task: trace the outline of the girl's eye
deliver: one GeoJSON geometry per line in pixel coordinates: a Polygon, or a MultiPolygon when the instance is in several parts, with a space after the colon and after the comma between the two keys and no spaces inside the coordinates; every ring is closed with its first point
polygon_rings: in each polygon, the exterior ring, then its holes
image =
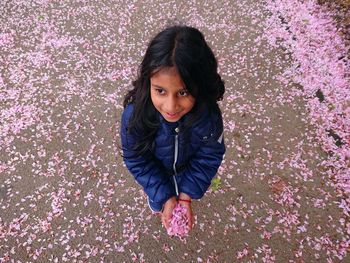
{"type": "Polygon", "coordinates": [[[184,90],[183,90],[179,92],[179,94],[182,98],[183,97],[188,95],[188,91],[184,90]]]}
{"type": "Polygon", "coordinates": [[[155,92],[161,95],[162,95],[166,92],[162,89],[154,89],[157,91],[155,92]]]}

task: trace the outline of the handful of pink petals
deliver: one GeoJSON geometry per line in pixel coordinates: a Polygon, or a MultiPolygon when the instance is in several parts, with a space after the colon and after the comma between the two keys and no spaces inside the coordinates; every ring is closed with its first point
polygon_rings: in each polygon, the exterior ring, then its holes
{"type": "Polygon", "coordinates": [[[167,231],[168,235],[182,237],[187,236],[189,232],[188,219],[186,215],[187,208],[182,205],[178,203],[177,204],[173,210],[171,222],[170,220],[170,226],[167,231]]]}

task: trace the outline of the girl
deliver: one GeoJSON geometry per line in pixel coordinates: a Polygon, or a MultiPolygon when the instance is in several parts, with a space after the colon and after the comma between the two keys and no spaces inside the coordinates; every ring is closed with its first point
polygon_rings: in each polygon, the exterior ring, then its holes
{"type": "Polygon", "coordinates": [[[133,83],[133,88],[125,97],[123,105],[125,110],[122,115],[121,136],[124,162],[135,179],[143,188],[148,197],[148,203],[153,212],[160,212],[163,225],[168,229],[173,210],[178,202],[187,208],[186,216],[191,230],[194,220],[191,199],[201,199],[209,187],[222,161],[225,150],[223,138],[223,124],[220,110],[216,101],[221,100],[225,90],[224,83],[217,71],[217,62],[212,51],[206,42],[202,33],[193,27],[183,26],[171,26],[157,34],[150,43],[140,66],[137,79],[133,83]]]}

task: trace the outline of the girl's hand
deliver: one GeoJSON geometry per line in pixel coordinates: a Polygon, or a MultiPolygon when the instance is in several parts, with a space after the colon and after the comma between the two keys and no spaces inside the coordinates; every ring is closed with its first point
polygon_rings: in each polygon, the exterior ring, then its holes
{"type": "Polygon", "coordinates": [[[165,204],[164,203],[164,208],[162,213],[161,215],[161,219],[164,226],[168,231],[169,225],[170,227],[170,222],[172,215],[173,210],[177,203],[176,197],[174,196],[167,200],[165,204]]]}
{"type": "MultiPolygon", "coordinates": [[[[191,203],[189,202],[179,200],[179,203],[185,207],[186,207],[187,211],[186,214],[186,218],[187,216],[189,229],[190,231],[193,227],[194,221],[194,217],[191,205],[191,203]]],[[[191,197],[184,193],[180,193],[179,198],[180,199],[184,200],[188,200],[191,201],[191,197]]]]}
{"type": "Polygon", "coordinates": [[[190,230],[194,227],[193,226],[194,219],[193,212],[191,207],[191,203],[186,202],[182,201],[179,201],[179,202],[182,206],[186,207],[186,216],[188,220],[189,231],[190,230]]]}

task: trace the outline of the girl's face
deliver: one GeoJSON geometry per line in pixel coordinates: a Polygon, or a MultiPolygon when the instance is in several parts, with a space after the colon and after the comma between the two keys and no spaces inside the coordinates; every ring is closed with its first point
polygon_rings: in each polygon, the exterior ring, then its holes
{"type": "Polygon", "coordinates": [[[154,106],[162,115],[168,122],[175,122],[179,120],[192,109],[195,103],[195,99],[187,90],[175,67],[170,67],[162,69],[155,74],[150,78],[150,89],[151,99],[154,106]]]}

